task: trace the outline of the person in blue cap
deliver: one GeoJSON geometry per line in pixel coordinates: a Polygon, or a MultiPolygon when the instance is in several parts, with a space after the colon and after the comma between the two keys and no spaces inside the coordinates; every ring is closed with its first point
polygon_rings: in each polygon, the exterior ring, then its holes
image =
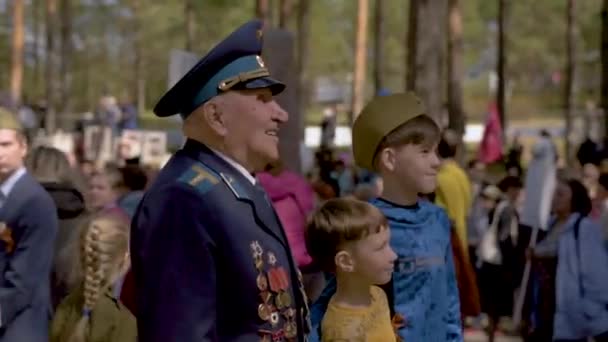
{"type": "Polygon", "coordinates": [[[309,329],[307,300],[302,287],[301,277],[290,251],[285,233],[269,201],[253,175],[278,158],[278,135],[281,125],[287,121],[288,115],[272,98],[285,89],[284,84],[272,78],[261,57],[262,43],[262,22],[251,21],[239,28],[214,48],[162,97],[154,109],[157,116],[164,117],[180,114],[183,119],[183,131],[188,139],[183,148],[174,154],[148,190],[136,212],[132,224],[131,257],[134,277],[139,340],[147,342],[258,341],[305,341],[309,329]]]}

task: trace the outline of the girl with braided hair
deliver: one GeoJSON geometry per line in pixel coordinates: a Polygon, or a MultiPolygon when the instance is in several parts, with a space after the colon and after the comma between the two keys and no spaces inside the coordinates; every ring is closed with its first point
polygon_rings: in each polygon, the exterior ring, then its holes
{"type": "Polygon", "coordinates": [[[113,295],[112,288],[117,279],[123,275],[130,266],[128,249],[129,241],[129,226],[121,216],[111,212],[102,212],[93,218],[82,231],[80,241],[80,256],[83,272],[83,282],[81,286],[65,298],[58,308],[52,323],[51,332],[51,342],[135,342],[137,334],[135,319],[128,309],[113,295]]]}

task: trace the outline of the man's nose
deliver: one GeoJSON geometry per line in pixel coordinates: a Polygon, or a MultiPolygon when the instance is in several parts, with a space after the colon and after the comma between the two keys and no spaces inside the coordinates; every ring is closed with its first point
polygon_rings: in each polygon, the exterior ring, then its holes
{"type": "Polygon", "coordinates": [[[289,114],[274,100],[273,100],[271,105],[273,108],[273,114],[274,112],[273,119],[282,123],[283,123],[287,122],[289,118],[289,114]]]}

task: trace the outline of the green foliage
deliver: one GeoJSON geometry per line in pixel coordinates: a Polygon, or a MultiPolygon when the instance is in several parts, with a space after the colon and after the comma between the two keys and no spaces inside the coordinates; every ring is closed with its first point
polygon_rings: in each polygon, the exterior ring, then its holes
{"type": "MultiPolygon", "coordinates": [[[[536,0],[532,1],[509,1],[507,32],[508,64],[507,68],[509,81],[513,89],[509,115],[525,116],[530,114],[560,113],[562,86],[551,84],[551,74],[563,71],[565,60],[565,0],[536,0]]],[[[92,110],[104,90],[120,96],[127,94],[134,95],[135,84],[133,39],[134,31],[131,0],[117,0],[115,5],[76,5],[73,12],[75,39],[79,48],[75,50],[70,68],[72,83],[71,91],[74,111],[92,110]]],[[[305,71],[309,80],[324,75],[346,83],[353,66],[356,11],[357,2],[352,0],[311,1],[309,57],[308,67],[305,71]]],[[[146,85],[146,107],[151,108],[159,97],[166,91],[169,56],[170,49],[185,47],[184,0],[139,0],[142,6],[139,14],[146,85]]],[[[236,27],[254,16],[254,0],[194,0],[195,20],[195,52],[202,55],[236,27]]],[[[578,33],[577,45],[579,104],[586,98],[596,96],[600,59],[592,57],[599,51],[601,0],[576,1],[578,33]]],[[[495,22],[497,18],[498,2],[494,0],[461,0],[464,34],[464,69],[467,73],[482,62],[496,42],[495,22]]],[[[406,53],[405,45],[408,23],[408,0],[386,0],[383,72],[387,89],[394,91],[404,90],[406,53]]],[[[494,63],[490,60],[477,77],[464,80],[465,109],[471,119],[482,119],[489,99],[487,73],[494,63]]],[[[0,30],[0,89],[8,86],[8,72],[10,65],[10,30],[0,30]]],[[[35,78],[33,64],[26,64],[24,91],[28,98],[41,98],[44,93],[43,77],[35,78]]],[[[367,96],[373,93],[372,77],[374,1],[370,1],[368,79],[367,96]]],[[[26,21],[31,30],[35,3],[42,7],[44,1],[28,2],[26,21]]],[[[288,26],[295,30],[297,5],[288,26]]],[[[0,22],[9,22],[10,13],[0,13],[0,22]]],[[[278,10],[274,9],[273,20],[277,21],[278,10]]]]}

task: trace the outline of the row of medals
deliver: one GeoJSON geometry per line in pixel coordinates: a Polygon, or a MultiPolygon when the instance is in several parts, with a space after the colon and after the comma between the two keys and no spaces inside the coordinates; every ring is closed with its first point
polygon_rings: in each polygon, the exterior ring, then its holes
{"type": "MultiPolygon", "coordinates": [[[[271,331],[260,331],[265,334],[262,338],[262,342],[271,341],[281,341],[282,337],[289,339],[294,339],[297,335],[297,325],[295,321],[295,317],[296,311],[290,307],[292,303],[292,299],[289,291],[289,286],[284,286],[279,289],[269,289],[269,275],[263,271],[264,262],[262,253],[258,243],[258,252],[254,252],[255,265],[258,272],[256,279],[257,286],[260,291],[262,302],[258,307],[258,314],[261,319],[270,323],[273,328],[279,324],[281,313],[285,318],[285,323],[282,332],[274,333],[271,331]],[[277,293],[272,302],[273,292],[277,293]],[[287,309],[280,313],[279,310],[287,309]]],[[[276,262],[276,258],[273,253],[269,252],[268,255],[269,262],[273,267],[276,262]]],[[[286,274],[283,268],[273,268],[278,272],[286,274]]]]}

